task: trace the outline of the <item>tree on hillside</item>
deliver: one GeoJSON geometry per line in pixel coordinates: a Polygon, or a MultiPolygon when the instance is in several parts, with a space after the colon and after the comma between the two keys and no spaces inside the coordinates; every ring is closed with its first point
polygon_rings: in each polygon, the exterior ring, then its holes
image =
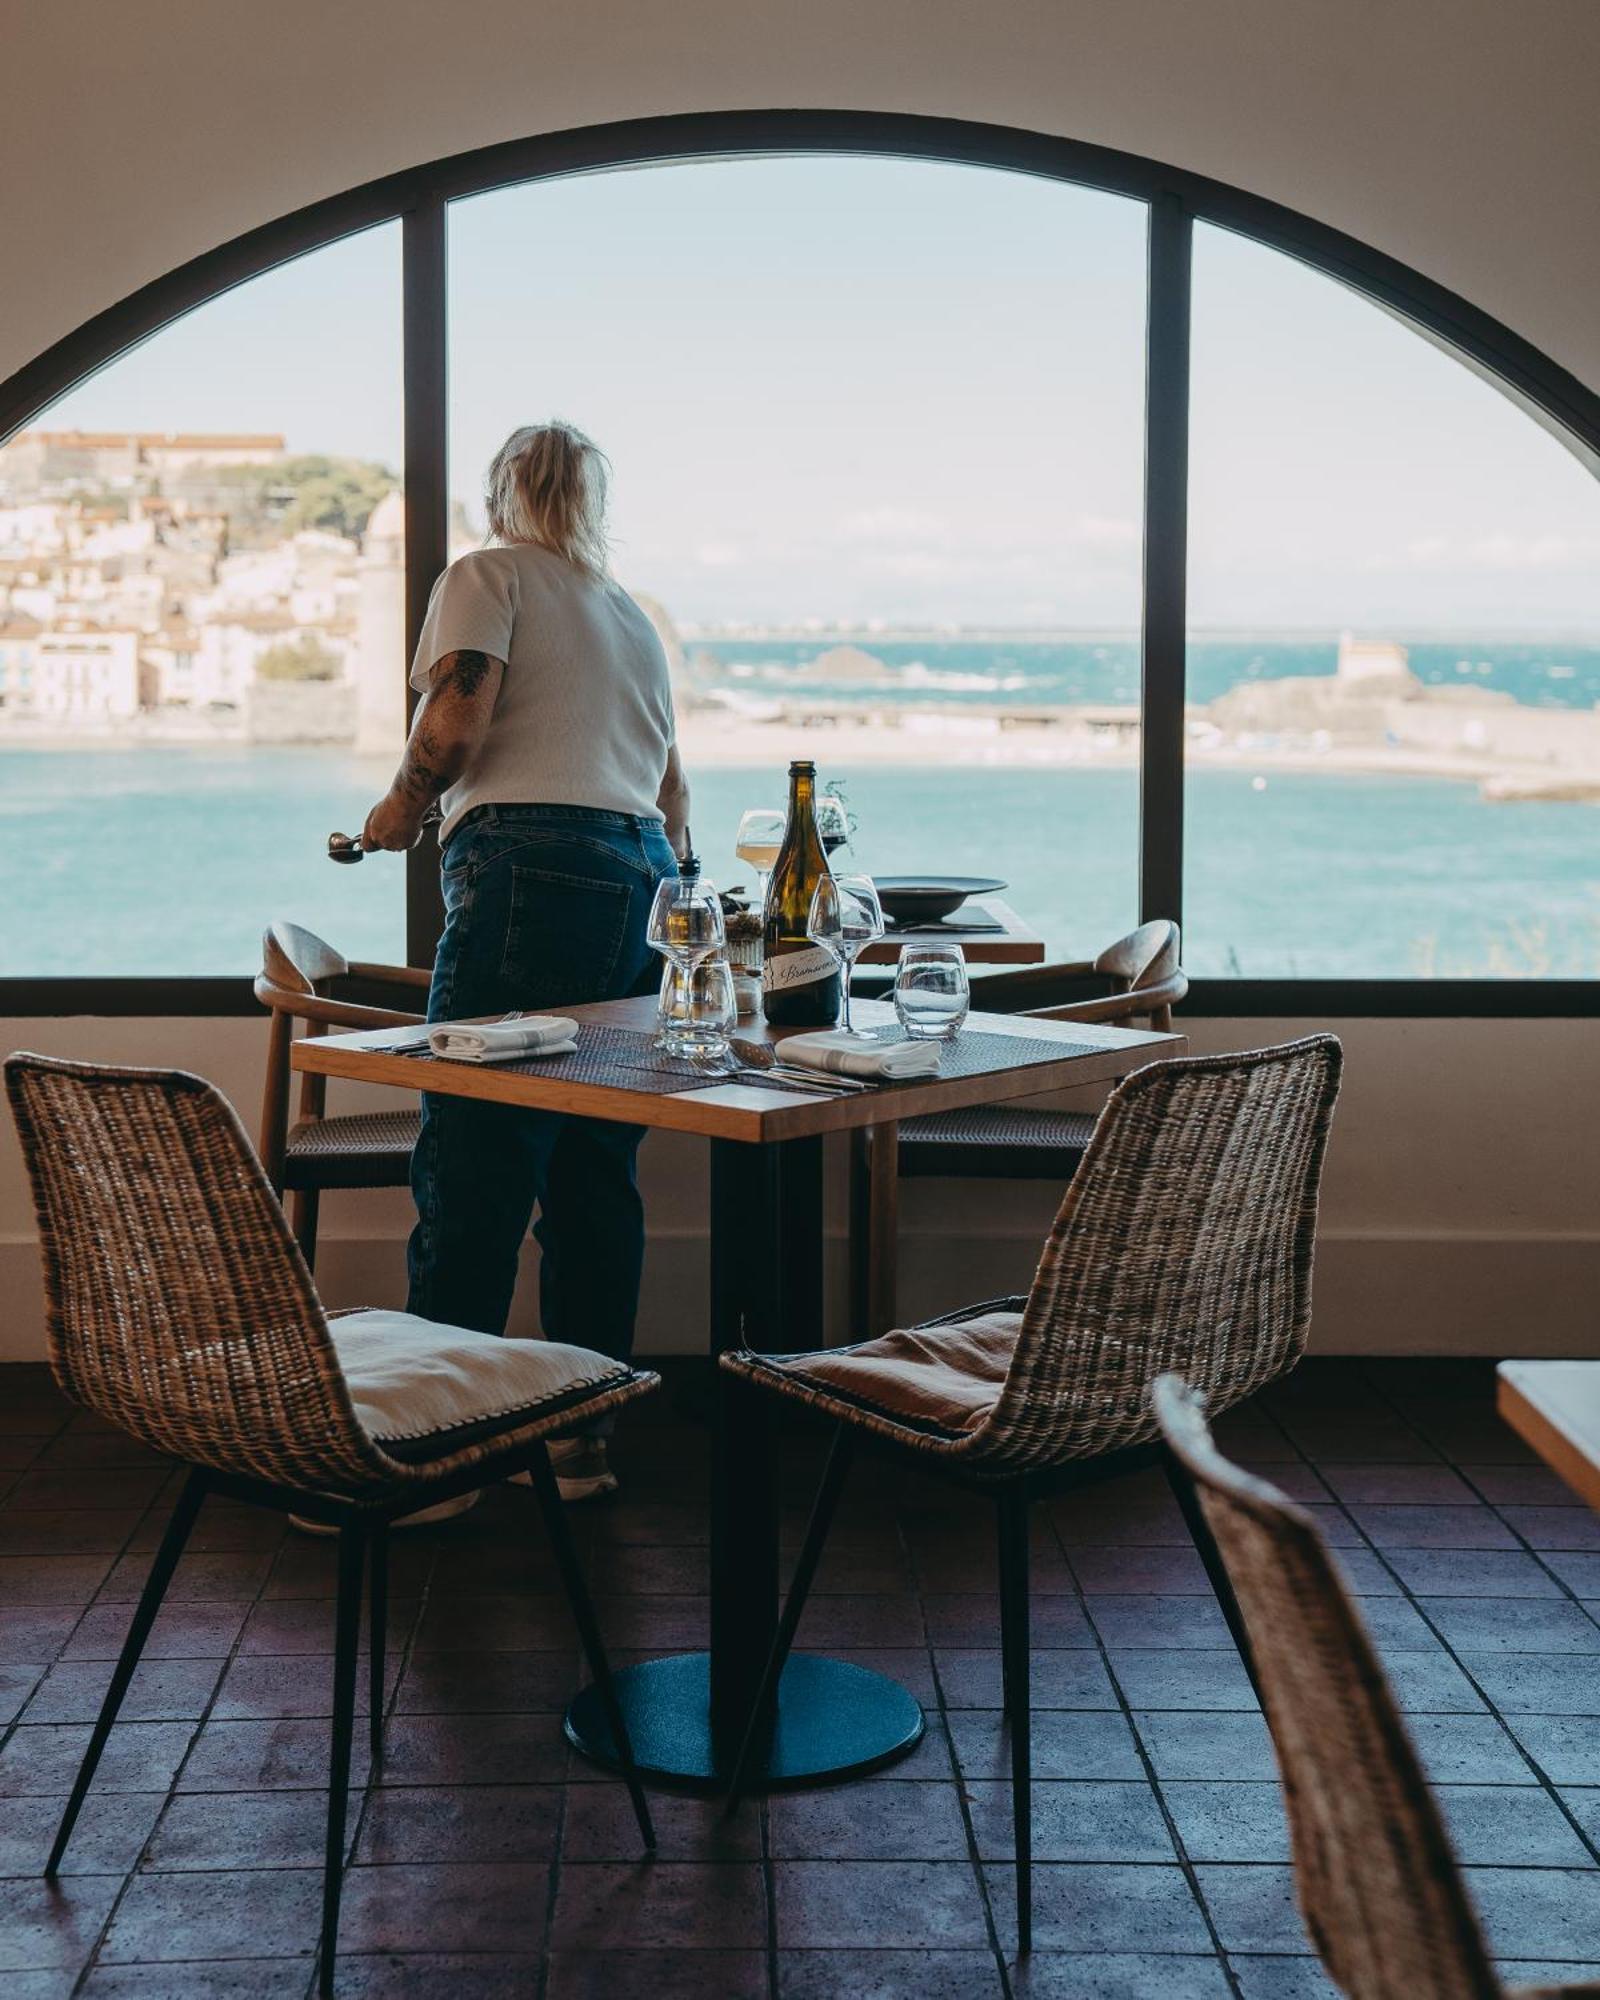
{"type": "Polygon", "coordinates": [[[341,656],[315,633],[304,633],[293,639],[276,642],[261,653],[256,662],[256,675],[260,680],[280,682],[327,682],[339,678],[342,666],[341,656]]]}
{"type": "Polygon", "coordinates": [[[375,506],[398,483],[395,473],[378,462],[322,455],[300,455],[270,464],[223,467],[210,476],[216,503],[228,516],[235,541],[243,545],[258,544],[306,529],[321,529],[358,541],[375,506]]]}

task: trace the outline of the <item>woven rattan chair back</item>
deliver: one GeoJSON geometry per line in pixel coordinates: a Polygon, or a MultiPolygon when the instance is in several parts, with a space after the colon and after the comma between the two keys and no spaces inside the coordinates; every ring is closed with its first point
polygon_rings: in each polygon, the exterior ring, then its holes
{"type": "Polygon", "coordinates": [[[1164,1436],[1194,1485],[1239,1603],[1279,1764],[1289,1822],[1297,1893],[1306,1928],[1334,1982],[1350,2000],[1496,2000],[1502,1992],[1461,1879],[1446,1830],[1364,1624],[1310,1515],[1272,1487],[1231,1465],[1215,1450],[1202,1414],[1203,1402],[1181,1379],[1169,1376],[1157,1383],[1152,1402],[1164,1436]]]}
{"type": "Polygon", "coordinates": [[[295,1486],[343,1492],[393,1483],[408,1476],[367,1440],[355,1417],[312,1281],[265,1174],[230,1106],[211,1085],[187,1073],[116,1068],[18,1054],[5,1063],[6,1084],[34,1194],[44,1264],[50,1363],[65,1392],[149,1445],[189,1462],[295,1486]]]}
{"type": "Polygon", "coordinates": [[[1134,1073],[1112,1091],[1058,1215],[1025,1305],[1014,1357],[994,1412],[972,1439],[973,1454],[1019,1469],[1104,1453],[1152,1438],[1149,1387],[1167,1369],[1181,1372],[1224,1409],[1292,1366],[1303,1350],[1309,1322],[1312,1255],[1320,1175],[1343,1061],[1336,1037],[1320,1035],[1264,1051],[1159,1062],[1134,1073]]]}

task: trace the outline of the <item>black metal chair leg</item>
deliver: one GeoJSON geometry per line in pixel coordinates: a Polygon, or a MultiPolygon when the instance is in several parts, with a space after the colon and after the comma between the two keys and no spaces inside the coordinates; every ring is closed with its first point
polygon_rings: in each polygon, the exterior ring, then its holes
{"type": "Polygon", "coordinates": [[[1001,1554],[1000,1586],[1003,1656],[1006,1668],[1012,1772],[1018,1949],[1021,1955],[1031,1951],[1031,1694],[1028,1505],[1020,1492],[1006,1492],[997,1500],[1001,1554]]]}
{"type": "Polygon", "coordinates": [[[528,1469],[581,1641],[622,1766],[623,1775],[644,1846],[653,1851],[656,1839],[649,1807],[640,1779],[627,1727],[585,1579],[577,1557],[565,1508],[559,1493],[547,1448],[542,1445],[528,1469]]]}
{"type": "Polygon", "coordinates": [[[734,1766],[727,1793],[726,1816],[736,1811],[762,1730],[770,1724],[782,1675],[852,1459],[855,1438],[843,1422],[836,1428],[803,1545],[734,1766]]]}
{"type": "Polygon", "coordinates": [[[386,1646],[388,1575],[388,1523],[380,1520],[370,1532],[369,1626],[370,1636],[369,1681],[369,1740],[371,1756],[375,1762],[382,1755],[386,1686],[386,1646]]]}
{"type": "Polygon", "coordinates": [[[358,1658],[363,1570],[367,1530],[361,1522],[349,1519],[340,1528],[332,1725],[318,1993],[332,1996],[341,1898],[358,1658]]]}
{"type": "Polygon", "coordinates": [[[1264,1707],[1249,1636],[1233,1587],[1192,1482],[1172,1452],[1162,1449],[1162,1464],[1169,1484],[1200,1555],[1210,1583],[1258,1701],[1264,1707]]]}
{"type": "Polygon", "coordinates": [[[1002,1713],[1008,1720],[1013,1710],[1014,1665],[1011,1627],[1005,1615],[1006,1599],[1006,1582],[1009,1570],[1010,1552],[1007,1511],[1003,1501],[996,1499],[997,1569],[1001,1601],[1001,1653],[1002,1713]]]}
{"type": "Polygon", "coordinates": [[[155,1619],[208,1488],[209,1476],[202,1468],[192,1469],[171,1515],[126,1636],[45,1867],[45,1877],[54,1880],[88,1790],[155,1619]]]}

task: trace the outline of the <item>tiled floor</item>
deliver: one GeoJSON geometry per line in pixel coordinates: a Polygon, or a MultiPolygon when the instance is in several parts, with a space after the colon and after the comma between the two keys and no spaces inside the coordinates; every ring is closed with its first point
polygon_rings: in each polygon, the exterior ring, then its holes
{"type": "MultiPolygon", "coordinates": [[[[1037,1951],[1023,1973],[1011,1962],[1010,1802],[1000,1724],[990,1525],[983,1509],[867,1463],[847,1501],[802,1638],[899,1675],[929,1708],[928,1739],[902,1766],[853,1787],[780,1797],[724,1826],[712,1804],[658,1795],[659,1858],[642,1863],[622,1792],[567,1755],[558,1720],[577,1662],[528,1494],[503,1488],[466,1520],[396,1546],[388,1750],[376,1784],[358,1767],[339,1990],[352,1996],[606,1996],[904,2000],[1007,1993],[1091,2000],[1292,2000],[1328,1992],[1295,1919],[1268,1739],[1193,1550],[1164,1487],[1142,1477],[1040,1513],[1035,1532],[1037,1951]]],[[[329,1551],[246,1509],[205,1510],[54,1893],[37,1873],[169,1496],[160,1463],[60,1402],[38,1370],[0,1376],[0,1695],[13,1722],[0,1753],[0,1971],[5,1999],[305,1995],[312,1978],[331,1650],[329,1551]]],[[[1495,1948],[1516,1978],[1600,1976],[1600,1526],[1494,1419],[1488,1370],[1464,1364],[1321,1364],[1223,1428],[1229,1448],[1318,1510],[1354,1579],[1454,1828],[1495,1948]]],[[[615,1450],[627,1492],[580,1517],[603,1618],[619,1657],[704,1642],[705,1433],[663,1396],[625,1429],[615,1450]]],[[[789,1527],[798,1535],[816,1456],[801,1433],[784,1455],[789,1527]]]]}

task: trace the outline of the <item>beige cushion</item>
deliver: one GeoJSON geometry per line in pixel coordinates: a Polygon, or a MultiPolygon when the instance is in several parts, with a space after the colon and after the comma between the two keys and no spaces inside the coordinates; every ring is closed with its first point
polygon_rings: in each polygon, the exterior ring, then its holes
{"type": "Polygon", "coordinates": [[[396,1455],[411,1459],[536,1418],[540,1406],[582,1396],[583,1391],[626,1379],[632,1372],[627,1365],[587,1349],[537,1339],[507,1339],[433,1322],[399,1311],[367,1310],[334,1318],[329,1327],[357,1416],[367,1434],[396,1455]]]}
{"type": "Polygon", "coordinates": [[[853,1348],[787,1356],[762,1356],[764,1365],[813,1388],[832,1392],[920,1426],[932,1425],[954,1433],[971,1432],[984,1422],[999,1397],[1017,1341],[1023,1315],[1013,1312],[992,1312],[949,1326],[899,1330],[853,1348]]]}

